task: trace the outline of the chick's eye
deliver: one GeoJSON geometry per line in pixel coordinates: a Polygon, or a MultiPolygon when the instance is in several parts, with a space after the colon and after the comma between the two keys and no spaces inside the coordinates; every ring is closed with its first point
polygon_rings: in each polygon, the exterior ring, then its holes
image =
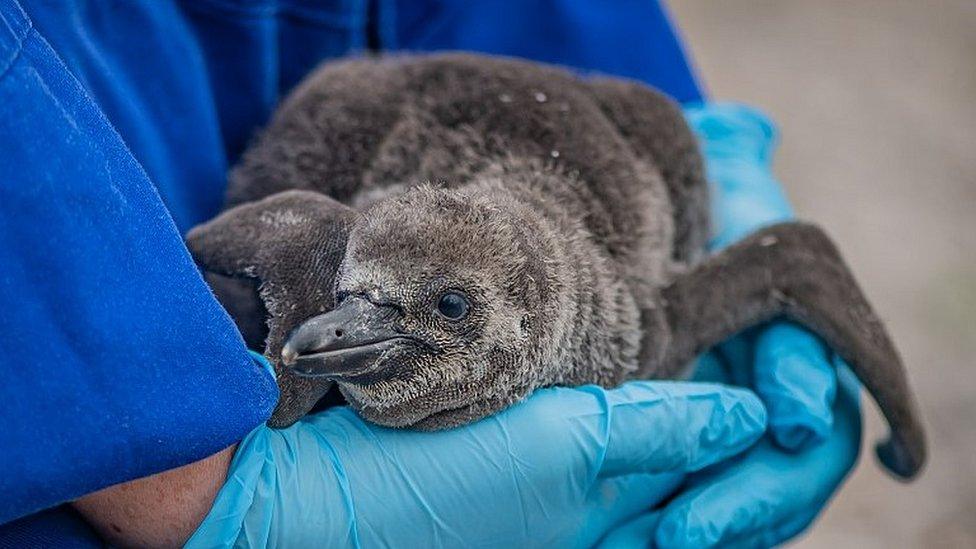
{"type": "Polygon", "coordinates": [[[437,310],[441,315],[450,320],[459,320],[467,315],[470,308],[470,304],[466,298],[462,294],[455,292],[446,292],[440,298],[437,304],[437,310]]]}

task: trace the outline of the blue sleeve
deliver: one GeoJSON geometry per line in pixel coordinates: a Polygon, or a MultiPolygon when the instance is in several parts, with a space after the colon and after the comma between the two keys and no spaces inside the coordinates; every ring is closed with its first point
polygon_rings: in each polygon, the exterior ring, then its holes
{"type": "Polygon", "coordinates": [[[0,0],[0,273],[0,465],[0,523],[111,484],[146,475],[205,457],[235,442],[269,414],[277,395],[272,378],[249,359],[236,329],[205,286],[185,248],[174,220],[144,169],[96,103],[14,0],[0,0]]]}
{"type": "Polygon", "coordinates": [[[76,511],[67,504],[56,508],[50,509],[4,524],[0,524],[0,549],[15,549],[55,547],[59,549],[98,549],[105,546],[93,530],[76,511]]]}
{"type": "Polygon", "coordinates": [[[702,100],[702,91],[663,2],[651,0],[379,0],[379,43],[389,49],[420,50],[466,50],[521,57],[641,80],[666,92],[682,103],[702,100]]]}

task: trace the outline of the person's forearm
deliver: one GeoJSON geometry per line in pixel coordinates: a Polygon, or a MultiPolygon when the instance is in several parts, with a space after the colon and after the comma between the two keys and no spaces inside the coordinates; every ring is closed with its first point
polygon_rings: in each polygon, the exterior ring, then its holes
{"type": "Polygon", "coordinates": [[[73,504],[103,538],[111,544],[126,547],[178,547],[183,545],[206,516],[219,490],[226,479],[230,463],[236,449],[236,444],[207,458],[175,469],[109,487],[79,498],[73,504]]]}

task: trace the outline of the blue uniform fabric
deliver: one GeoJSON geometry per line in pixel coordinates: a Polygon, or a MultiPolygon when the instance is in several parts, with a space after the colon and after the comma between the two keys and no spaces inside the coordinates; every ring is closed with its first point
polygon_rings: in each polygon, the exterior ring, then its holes
{"type": "Polygon", "coordinates": [[[641,80],[663,90],[682,103],[700,101],[703,95],[664,6],[654,0],[513,0],[505,1],[439,0],[413,0],[396,3],[394,24],[384,24],[381,11],[381,30],[393,26],[392,37],[387,39],[389,47],[396,49],[427,50],[458,49],[521,57],[641,80]]]}
{"type": "MultiPolygon", "coordinates": [[[[268,415],[277,395],[273,379],[249,359],[240,336],[201,279],[156,185],[129,147],[143,137],[120,135],[117,130],[131,123],[161,144],[160,128],[191,134],[192,120],[178,121],[175,104],[169,107],[174,120],[109,119],[100,104],[14,2],[2,3],[0,99],[0,345],[3,349],[3,382],[0,386],[0,468],[0,521],[4,522],[108,485],[205,457],[236,441],[268,415]]],[[[135,93],[134,78],[103,54],[94,63],[103,63],[105,74],[119,78],[130,97],[117,103],[119,112],[154,102],[135,93]]],[[[201,153],[172,142],[170,163],[176,165],[201,153]]],[[[182,183],[188,196],[206,169],[187,168],[182,183]]],[[[170,209],[188,222],[199,203],[188,201],[170,209]]],[[[164,195],[172,205],[182,201],[176,191],[164,195]]],[[[159,158],[165,151],[147,149],[143,156],[159,158]]],[[[160,181],[176,179],[172,172],[160,175],[160,181]]],[[[205,140],[186,138],[191,146],[205,140]]]]}
{"type": "Polygon", "coordinates": [[[0,341],[3,382],[0,386],[0,524],[103,487],[200,459],[240,439],[269,415],[277,396],[272,378],[249,358],[231,321],[210,294],[181,241],[182,233],[220,210],[226,171],[287,90],[320,61],[369,48],[407,50],[463,49],[520,56],[643,79],[685,101],[702,96],[663,9],[655,1],[549,0],[375,0],[151,0],[124,2],[69,0],[0,0],[0,341]]]}
{"type": "Polygon", "coordinates": [[[67,506],[63,506],[30,515],[0,526],[0,549],[50,548],[67,549],[93,549],[105,547],[93,530],[77,512],[67,506]]]}

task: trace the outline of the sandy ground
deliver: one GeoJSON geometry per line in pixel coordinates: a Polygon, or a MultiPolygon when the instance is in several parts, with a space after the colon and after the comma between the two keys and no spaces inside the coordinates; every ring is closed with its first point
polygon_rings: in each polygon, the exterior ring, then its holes
{"type": "Polygon", "coordinates": [[[901,485],[887,478],[876,465],[871,446],[885,431],[873,404],[866,405],[866,428],[861,462],[845,488],[797,547],[976,547],[976,0],[913,1],[893,0],[765,1],[755,0],[672,0],[672,8],[714,98],[751,102],[771,114],[783,132],[776,169],[802,217],[820,222],[834,235],[898,343],[910,370],[930,431],[932,458],[924,477],[912,485],[901,485]]]}

